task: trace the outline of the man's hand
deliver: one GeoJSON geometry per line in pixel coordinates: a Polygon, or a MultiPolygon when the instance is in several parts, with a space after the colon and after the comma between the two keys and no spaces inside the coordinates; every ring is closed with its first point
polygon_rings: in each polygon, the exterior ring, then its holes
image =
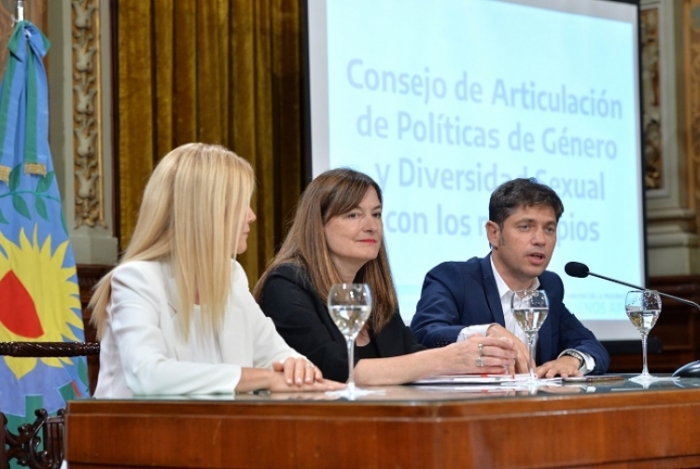
{"type": "Polygon", "coordinates": [[[498,324],[492,324],[487,331],[487,337],[503,337],[511,339],[514,343],[517,354],[515,361],[515,365],[514,369],[509,369],[508,373],[528,373],[529,371],[528,365],[529,357],[526,344],[524,343],[514,335],[502,326],[498,324]]]}
{"type": "Polygon", "coordinates": [[[558,376],[564,378],[576,376],[582,376],[582,374],[579,370],[581,364],[579,359],[568,355],[565,355],[557,359],[547,362],[536,368],[535,372],[539,378],[552,378],[558,376]]]}

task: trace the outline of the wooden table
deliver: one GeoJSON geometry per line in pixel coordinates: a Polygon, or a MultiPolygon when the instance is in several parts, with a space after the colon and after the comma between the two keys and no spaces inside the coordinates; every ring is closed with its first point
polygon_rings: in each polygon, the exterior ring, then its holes
{"type": "Polygon", "coordinates": [[[700,467],[700,380],[683,380],[675,382],[654,383],[648,390],[628,381],[591,386],[568,386],[528,391],[509,390],[472,392],[440,391],[405,386],[387,387],[384,395],[368,396],[352,402],[331,400],[320,394],[222,396],[197,399],[175,398],[145,398],[119,401],[85,400],[69,402],[67,417],[67,459],[71,468],[136,467],[178,468],[441,468],[494,468],[577,467],[642,468],[700,467]]]}

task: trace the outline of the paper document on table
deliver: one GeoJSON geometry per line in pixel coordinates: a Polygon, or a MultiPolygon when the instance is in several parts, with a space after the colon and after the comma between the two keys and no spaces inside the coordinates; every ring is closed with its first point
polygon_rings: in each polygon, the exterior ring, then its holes
{"type": "Polygon", "coordinates": [[[449,385],[445,384],[429,385],[422,385],[416,385],[422,392],[432,392],[444,394],[447,393],[473,393],[482,394],[503,395],[513,393],[521,389],[527,390],[526,386],[519,387],[515,384],[510,385],[492,384],[488,384],[484,385],[480,384],[461,384],[449,385]]]}
{"type": "MultiPolygon", "coordinates": [[[[458,385],[492,385],[515,384],[526,384],[530,374],[524,374],[506,375],[502,374],[494,375],[485,374],[459,375],[449,375],[433,376],[415,381],[410,384],[417,385],[458,385]]],[[[561,381],[561,378],[552,378],[550,379],[541,379],[537,381],[541,382],[550,382],[555,383],[561,381]]]]}

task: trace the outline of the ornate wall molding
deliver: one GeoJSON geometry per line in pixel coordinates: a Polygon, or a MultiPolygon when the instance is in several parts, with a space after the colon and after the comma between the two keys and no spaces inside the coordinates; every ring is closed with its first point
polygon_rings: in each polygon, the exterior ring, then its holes
{"type": "Polygon", "coordinates": [[[640,16],[641,46],[641,67],[642,105],[643,113],[642,120],[644,140],[643,148],[645,167],[645,189],[663,189],[664,182],[662,169],[663,165],[661,113],[661,101],[659,55],[659,8],[642,9],[640,16]]]}
{"type": "Polygon", "coordinates": [[[685,0],[683,16],[684,26],[683,30],[684,36],[684,77],[686,110],[687,146],[688,180],[691,207],[696,213],[696,223],[700,222],[700,217],[697,212],[700,205],[700,0],[685,0]]]}
{"type": "Polygon", "coordinates": [[[97,226],[107,228],[104,213],[103,164],[101,129],[101,114],[100,47],[99,43],[100,33],[100,25],[97,0],[72,0],[71,32],[72,40],[72,67],[74,155],[74,164],[75,228],[85,225],[91,228],[97,226]]]}

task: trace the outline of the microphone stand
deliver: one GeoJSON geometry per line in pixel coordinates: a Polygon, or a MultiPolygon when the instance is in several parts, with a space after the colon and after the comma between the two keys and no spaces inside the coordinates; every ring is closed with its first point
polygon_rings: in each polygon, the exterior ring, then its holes
{"type": "MultiPolygon", "coordinates": [[[[596,277],[619,284],[632,288],[636,290],[648,290],[648,289],[621,281],[591,272],[588,272],[588,275],[596,277]]],[[[656,292],[660,295],[677,301],[694,307],[700,310],[700,306],[698,303],[682,298],[669,294],[658,291],[656,292]]]]}
{"type": "MultiPolygon", "coordinates": [[[[700,360],[695,360],[683,366],[674,372],[672,376],[698,376],[698,374],[692,374],[693,369],[700,368],[700,360]],[[689,372],[691,374],[684,374],[689,372]]],[[[642,291],[647,289],[634,285],[615,279],[610,278],[605,276],[593,273],[589,271],[588,275],[596,277],[622,285],[633,288],[633,289],[642,291]]],[[[658,291],[656,292],[660,295],[694,307],[700,310],[700,306],[698,303],[672,295],[658,291]]]]}
{"type": "Polygon", "coordinates": [[[17,0],[15,1],[16,13],[15,22],[19,22],[24,21],[25,17],[24,13],[25,11],[24,4],[24,0],[17,0]]]}

